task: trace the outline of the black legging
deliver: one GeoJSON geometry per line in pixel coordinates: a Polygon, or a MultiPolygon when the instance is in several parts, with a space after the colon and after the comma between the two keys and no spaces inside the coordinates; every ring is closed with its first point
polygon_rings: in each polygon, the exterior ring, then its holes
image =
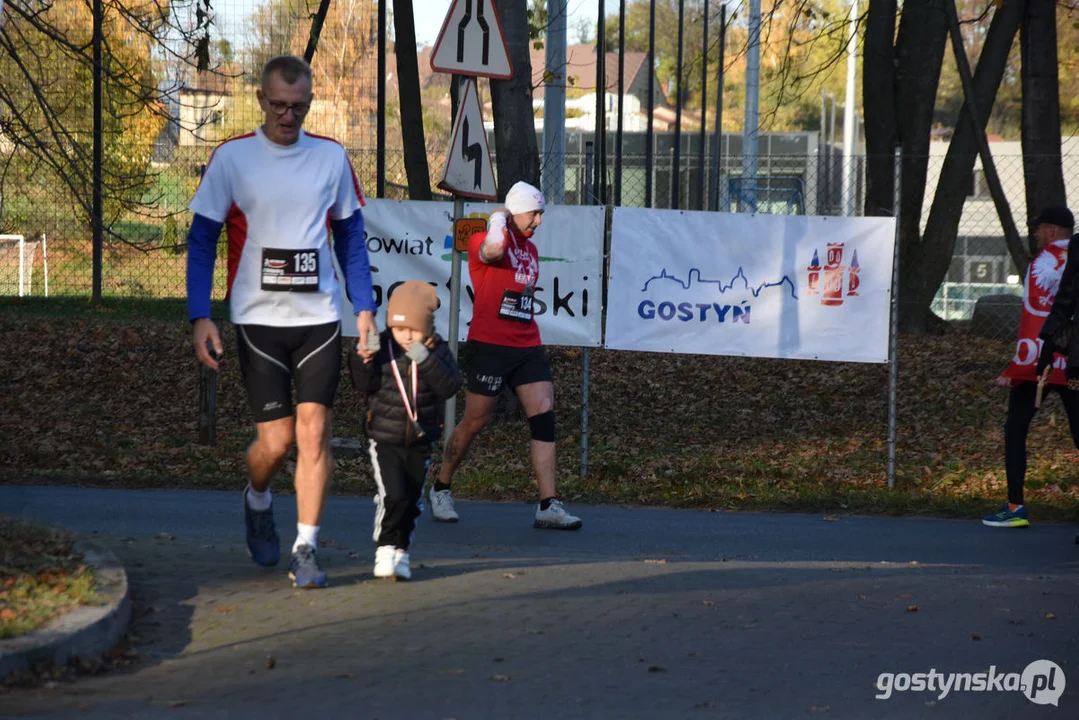
{"type": "MultiPolygon", "coordinates": [[[[1007,415],[1004,426],[1005,446],[1005,459],[1008,487],[1008,499],[1011,504],[1023,504],[1023,489],[1027,464],[1026,441],[1030,425],[1037,411],[1035,406],[1037,383],[1028,381],[1021,383],[1010,391],[1007,415]]],[[[1046,387],[1046,396],[1050,390],[1058,392],[1063,404],[1068,418],[1074,444],[1079,448],[1079,391],[1071,390],[1063,386],[1051,385],[1046,387]]]]}

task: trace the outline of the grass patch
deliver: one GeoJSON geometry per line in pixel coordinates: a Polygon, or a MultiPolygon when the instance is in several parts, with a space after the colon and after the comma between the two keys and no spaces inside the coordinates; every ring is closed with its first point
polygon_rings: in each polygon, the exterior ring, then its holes
{"type": "MultiPolygon", "coordinates": [[[[136,220],[116,223],[113,229],[121,229],[130,245],[110,237],[106,238],[102,258],[102,294],[107,297],[148,300],[162,298],[182,299],[186,297],[186,227],[174,219],[165,219],[160,226],[136,220]]],[[[77,296],[84,299],[92,295],[93,269],[91,234],[86,228],[76,228],[62,235],[52,234],[48,236],[49,299],[66,296],[77,296]]],[[[0,294],[18,295],[18,250],[9,248],[0,255],[0,294]]],[[[223,234],[219,242],[213,292],[215,297],[224,298],[227,280],[226,265],[227,246],[223,234]]],[[[44,255],[38,248],[30,271],[30,294],[44,299],[44,255]]]]}
{"type": "MultiPolygon", "coordinates": [[[[0,297],[0,314],[27,319],[59,320],[68,319],[135,321],[172,322],[187,323],[187,305],[184,299],[166,299],[103,297],[97,304],[85,297],[32,297],[0,297]]],[[[210,309],[214,317],[228,317],[228,309],[225,301],[214,301],[210,309]]]]}
{"type": "Polygon", "coordinates": [[[93,604],[96,600],[92,570],[83,564],[81,554],[77,552],[70,536],[21,519],[0,516],[0,639],[26,634],[36,629],[51,619],[85,604],[93,604]]]}

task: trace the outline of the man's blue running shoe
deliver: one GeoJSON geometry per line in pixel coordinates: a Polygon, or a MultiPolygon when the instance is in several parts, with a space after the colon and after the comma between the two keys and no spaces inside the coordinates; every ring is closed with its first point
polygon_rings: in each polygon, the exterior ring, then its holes
{"type": "Polygon", "coordinates": [[[1027,527],[1030,525],[1025,506],[1021,506],[1013,512],[1009,508],[1009,504],[1005,503],[997,513],[984,517],[982,521],[984,525],[992,527],[1027,527]]]}
{"type": "Polygon", "coordinates": [[[319,566],[314,548],[309,545],[304,544],[295,549],[292,554],[289,576],[295,588],[324,588],[328,586],[328,576],[319,566]]]}
{"type": "Polygon", "coordinates": [[[250,508],[246,500],[248,489],[244,489],[243,499],[247,546],[251,557],[257,564],[268,567],[277,565],[280,561],[280,541],[275,525],[272,506],[264,511],[257,511],[250,508]]]}

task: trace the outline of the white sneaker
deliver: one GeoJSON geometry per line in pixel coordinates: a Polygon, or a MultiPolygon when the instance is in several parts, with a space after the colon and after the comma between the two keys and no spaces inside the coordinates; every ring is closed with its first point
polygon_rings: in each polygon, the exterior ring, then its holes
{"type": "Polygon", "coordinates": [[[397,580],[410,580],[411,576],[410,565],[410,560],[408,551],[395,547],[393,573],[397,580]]]}
{"type": "Polygon", "coordinates": [[[445,522],[457,522],[459,518],[454,506],[454,502],[450,490],[435,491],[433,485],[429,494],[433,516],[436,521],[445,522]]]}
{"type": "Polygon", "coordinates": [[[391,545],[386,545],[377,547],[373,573],[376,578],[387,578],[394,577],[395,571],[395,556],[396,548],[391,545]]]}
{"type": "Polygon", "coordinates": [[[581,528],[583,523],[581,519],[570,514],[566,510],[560,500],[553,499],[546,510],[541,510],[538,504],[533,525],[535,528],[550,529],[575,530],[581,528]]]}

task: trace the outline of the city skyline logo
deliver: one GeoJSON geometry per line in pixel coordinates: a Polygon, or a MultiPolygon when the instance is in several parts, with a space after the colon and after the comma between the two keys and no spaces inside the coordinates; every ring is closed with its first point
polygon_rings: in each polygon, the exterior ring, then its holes
{"type": "Polygon", "coordinates": [[[744,267],[740,266],[728,282],[703,278],[699,268],[692,268],[688,271],[686,280],[680,280],[677,275],[669,274],[665,268],[661,269],[661,273],[648,279],[642,288],[641,292],[647,292],[651,283],[664,280],[669,281],[688,291],[696,285],[714,286],[715,290],[721,295],[731,292],[743,292],[748,291],[755,298],[759,297],[761,292],[767,289],[786,286],[792,298],[798,300],[796,285],[785,273],[779,280],[772,282],[765,282],[753,287],[745,274],[744,267]],[[742,283],[739,289],[739,279],[742,283]]]}
{"type": "Polygon", "coordinates": [[[642,300],[637,306],[637,315],[644,320],[653,320],[707,323],[711,322],[749,325],[751,321],[752,300],[759,298],[766,291],[775,291],[784,296],[789,294],[793,300],[798,301],[797,289],[793,280],[785,274],[774,280],[754,283],[748,278],[743,267],[739,266],[729,280],[710,279],[703,276],[700,268],[690,268],[684,279],[662,268],[659,274],[651,277],[644,282],[641,292],[660,294],[659,298],[642,300]],[[673,293],[693,293],[688,301],[677,297],[673,293]],[[725,297],[729,294],[735,295],[729,300],[725,297]]]}

